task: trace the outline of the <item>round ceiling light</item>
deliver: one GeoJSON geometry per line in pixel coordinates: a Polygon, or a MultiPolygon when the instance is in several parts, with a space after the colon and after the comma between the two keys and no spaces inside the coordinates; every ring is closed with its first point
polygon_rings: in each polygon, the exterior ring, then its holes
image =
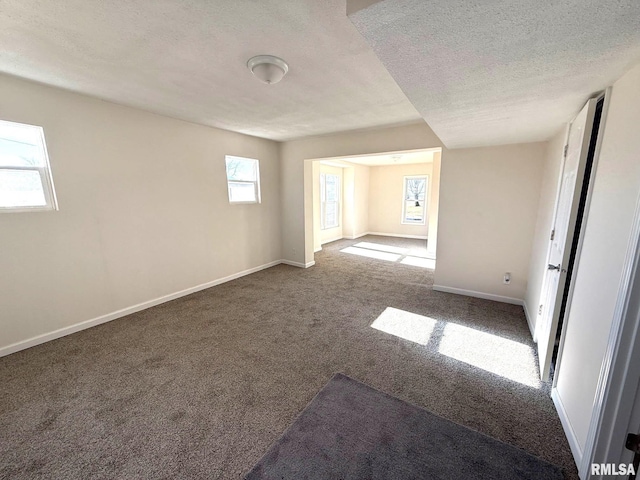
{"type": "Polygon", "coordinates": [[[254,76],[264,83],[269,84],[274,84],[280,81],[288,71],[289,68],[287,63],[280,58],[270,55],[258,55],[248,60],[247,65],[248,69],[252,72],[254,76]]]}

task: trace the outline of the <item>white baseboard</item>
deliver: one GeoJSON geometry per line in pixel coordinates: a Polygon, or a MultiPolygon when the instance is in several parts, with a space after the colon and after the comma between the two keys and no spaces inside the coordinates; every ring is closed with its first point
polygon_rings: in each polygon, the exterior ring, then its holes
{"type": "Polygon", "coordinates": [[[578,441],[570,422],[562,401],[556,388],[554,387],[551,391],[551,397],[555,406],[566,436],[575,461],[577,466],[582,464],[583,452],[578,441]]]}
{"type": "Polygon", "coordinates": [[[526,301],[522,300],[522,304],[527,322],[530,332],[534,341],[536,341],[535,328],[533,322],[532,324],[531,316],[528,309],[526,301]]]}
{"type": "Polygon", "coordinates": [[[369,235],[369,232],[365,232],[354,236],[344,236],[345,239],[353,240],[364,236],[369,235]]]}
{"type": "Polygon", "coordinates": [[[368,232],[369,235],[385,236],[392,237],[405,238],[414,239],[427,240],[428,238],[425,234],[425,236],[416,235],[400,234],[387,233],[379,232],[368,232]]]}
{"type": "Polygon", "coordinates": [[[320,251],[322,251],[322,246],[318,247],[320,248],[314,250],[314,253],[316,253],[320,251]]]}
{"type": "Polygon", "coordinates": [[[340,236],[338,236],[333,238],[321,241],[321,245],[322,245],[336,241],[341,240],[346,237],[340,236]]]}
{"type": "Polygon", "coordinates": [[[481,292],[474,291],[439,285],[434,285],[432,290],[436,291],[461,295],[491,300],[500,302],[505,303],[517,305],[523,305],[523,300],[511,297],[503,296],[481,292]]]}
{"type": "Polygon", "coordinates": [[[315,261],[309,262],[305,264],[306,263],[296,262],[284,259],[280,261],[280,263],[300,268],[308,268],[314,265],[315,265],[315,261]]]}
{"type": "Polygon", "coordinates": [[[224,283],[259,271],[286,262],[282,260],[277,260],[221,278],[173,293],[144,302],[66,327],[25,340],[8,345],[0,348],[0,357],[4,356],[65,336],[141,311],[178,298],[224,283]]]}

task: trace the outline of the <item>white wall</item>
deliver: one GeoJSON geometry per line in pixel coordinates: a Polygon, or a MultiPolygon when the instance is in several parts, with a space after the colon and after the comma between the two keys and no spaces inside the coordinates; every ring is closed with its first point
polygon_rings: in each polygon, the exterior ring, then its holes
{"type": "Polygon", "coordinates": [[[532,334],[534,334],[538,315],[542,285],[547,268],[547,257],[560,173],[562,166],[563,150],[566,139],[566,132],[563,128],[548,144],[545,157],[536,225],[531,252],[529,273],[525,298],[525,309],[532,334]]]}
{"type": "Polygon", "coordinates": [[[369,231],[369,203],[370,181],[370,168],[367,166],[352,164],[352,166],[343,168],[344,187],[343,192],[344,203],[343,226],[343,233],[345,237],[351,239],[356,238],[365,234],[369,231]]]}
{"type": "Polygon", "coordinates": [[[60,210],[56,212],[0,213],[0,348],[185,289],[281,259],[279,148],[275,142],[183,122],[2,75],[0,75],[0,117],[5,120],[41,125],[45,133],[60,210]],[[224,154],[259,158],[262,187],[262,204],[230,206],[227,198],[224,154]]]}
{"type": "Polygon", "coordinates": [[[390,165],[371,167],[369,203],[370,207],[369,216],[369,230],[376,233],[413,236],[427,239],[429,224],[428,219],[424,225],[401,224],[402,217],[404,177],[414,175],[428,175],[429,181],[427,195],[428,193],[427,215],[434,213],[430,209],[432,202],[431,198],[433,175],[433,167],[432,163],[390,165]]]}
{"type": "Polygon", "coordinates": [[[512,299],[523,300],[526,289],[533,237],[536,223],[542,171],[546,149],[546,142],[514,145],[452,150],[443,150],[441,170],[437,260],[434,284],[448,288],[455,288],[512,299]],[[510,271],[512,280],[510,285],[503,284],[503,274],[510,271]]]}
{"type": "Polygon", "coordinates": [[[582,251],[574,276],[575,281],[574,292],[568,316],[565,320],[564,346],[557,372],[557,394],[563,406],[570,429],[569,436],[574,435],[580,449],[584,448],[591,417],[595,392],[606,347],[621,279],[624,260],[630,240],[631,227],[635,209],[640,195],[640,137],[638,133],[640,118],[640,64],[615,83],[606,120],[601,151],[596,171],[591,202],[585,227],[582,251]]]}

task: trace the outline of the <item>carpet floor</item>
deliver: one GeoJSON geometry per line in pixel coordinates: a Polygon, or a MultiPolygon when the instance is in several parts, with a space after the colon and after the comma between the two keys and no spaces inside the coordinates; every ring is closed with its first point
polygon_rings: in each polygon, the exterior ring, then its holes
{"type": "Polygon", "coordinates": [[[578,479],[569,448],[549,394],[549,387],[537,381],[537,359],[522,307],[432,291],[433,271],[423,266],[424,241],[369,236],[356,240],[344,240],[325,245],[313,268],[303,269],[280,265],[0,359],[0,478],[184,478],[237,479],[245,475],[337,371],[382,391],[519,448],[564,468],[565,479],[578,479]],[[395,248],[394,256],[376,255],[395,248]]]}

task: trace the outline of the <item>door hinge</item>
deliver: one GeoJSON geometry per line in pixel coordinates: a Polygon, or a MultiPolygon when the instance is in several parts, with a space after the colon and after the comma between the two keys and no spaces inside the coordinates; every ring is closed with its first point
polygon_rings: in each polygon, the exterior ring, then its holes
{"type": "Polygon", "coordinates": [[[626,440],[625,447],[629,450],[637,454],[640,454],[640,434],[638,434],[628,433],[626,440]]]}
{"type": "Polygon", "coordinates": [[[550,239],[550,241],[553,241],[555,236],[555,230],[554,228],[551,232],[550,239]]]}
{"type": "Polygon", "coordinates": [[[543,309],[543,304],[540,304],[539,307],[538,311],[538,315],[542,315],[543,309]]]}
{"type": "Polygon", "coordinates": [[[568,157],[567,156],[568,150],[568,144],[564,146],[563,155],[564,158],[568,157]]]}

